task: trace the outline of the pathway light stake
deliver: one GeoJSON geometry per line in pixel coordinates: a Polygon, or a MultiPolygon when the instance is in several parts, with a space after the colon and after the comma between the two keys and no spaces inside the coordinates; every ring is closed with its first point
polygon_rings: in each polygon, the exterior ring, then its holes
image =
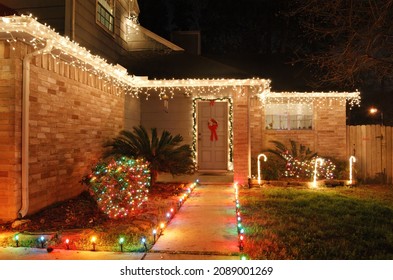
{"type": "Polygon", "coordinates": [[[261,182],[261,169],[260,158],[262,157],[264,158],[264,162],[268,161],[267,160],[267,156],[264,154],[259,154],[258,157],[257,161],[258,175],[258,183],[260,186],[261,182]]]}
{"type": "Polygon", "coordinates": [[[242,233],[239,237],[239,247],[240,251],[243,251],[244,247],[244,236],[242,233]]]}
{"type": "Polygon", "coordinates": [[[44,236],[41,236],[40,238],[41,248],[44,248],[45,239],[44,236]]]}
{"type": "Polygon", "coordinates": [[[162,222],[160,225],[160,235],[164,234],[163,233],[163,231],[165,227],[165,223],[162,222]]]}
{"type": "Polygon", "coordinates": [[[91,239],[91,241],[93,248],[92,250],[95,251],[96,249],[96,243],[97,239],[96,236],[93,236],[91,239]]]}
{"type": "Polygon", "coordinates": [[[148,250],[146,242],[146,239],[143,237],[141,241],[144,246],[145,250],[145,251],[149,251],[148,250]]]}
{"type": "Polygon", "coordinates": [[[121,252],[123,252],[123,249],[124,237],[120,237],[119,241],[120,247],[121,252]]]}
{"type": "Polygon", "coordinates": [[[356,158],[353,156],[352,155],[349,159],[349,164],[350,168],[349,175],[349,184],[352,185],[353,181],[353,163],[357,162],[356,161],[356,158]]]}
{"type": "Polygon", "coordinates": [[[153,229],[153,236],[154,244],[156,242],[157,230],[155,229],[153,229]]]}
{"type": "Polygon", "coordinates": [[[314,172],[313,183],[312,185],[314,188],[317,187],[317,172],[318,162],[321,167],[324,162],[325,161],[321,158],[317,158],[315,159],[314,172]]]}
{"type": "Polygon", "coordinates": [[[69,239],[66,239],[65,241],[66,245],[66,249],[69,250],[69,239]]]}
{"type": "Polygon", "coordinates": [[[16,247],[19,247],[19,235],[18,234],[16,235],[15,236],[16,247]]]}
{"type": "Polygon", "coordinates": [[[239,234],[240,232],[242,228],[242,227],[241,223],[238,223],[237,228],[239,234]]]}

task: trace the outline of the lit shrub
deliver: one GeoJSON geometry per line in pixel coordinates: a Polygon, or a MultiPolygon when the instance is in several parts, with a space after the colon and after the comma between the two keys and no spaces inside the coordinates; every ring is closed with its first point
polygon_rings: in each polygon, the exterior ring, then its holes
{"type": "Polygon", "coordinates": [[[137,159],[122,157],[118,159],[112,159],[100,162],[93,167],[91,173],[82,180],[88,187],[90,193],[96,201],[101,210],[111,218],[116,219],[126,217],[139,208],[148,198],[148,189],[150,182],[150,172],[148,168],[148,162],[142,159],[137,159]]]}

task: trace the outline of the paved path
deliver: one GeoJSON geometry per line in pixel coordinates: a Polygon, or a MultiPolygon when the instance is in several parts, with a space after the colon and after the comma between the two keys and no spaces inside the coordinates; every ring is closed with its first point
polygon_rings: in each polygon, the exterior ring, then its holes
{"type": "Polygon", "coordinates": [[[124,260],[128,259],[138,260],[142,259],[149,260],[235,260],[239,260],[239,250],[237,241],[236,218],[235,213],[233,188],[230,184],[224,185],[216,184],[218,185],[201,185],[196,188],[171,221],[149,253],[129,253],[56,250],[49,254],[44,249],[28,248],[0,248],[0,259],[7,259],[12,260],[23,259],[27,260],[38,259],[48,260],[51,259],[70,260],[89,259],[94,260],[99,259],[108,260],[115,259],[124,260]]]}
{"type": "Polygon", "coordinates": [[[197,187],[180,210],[175,216],[151,250],[153,252],[161,252],[214,255],[230,256],[239,254],[239,250],[237,240],[236,219],[233,187],[226,185],[203,185],[197,187]]]}

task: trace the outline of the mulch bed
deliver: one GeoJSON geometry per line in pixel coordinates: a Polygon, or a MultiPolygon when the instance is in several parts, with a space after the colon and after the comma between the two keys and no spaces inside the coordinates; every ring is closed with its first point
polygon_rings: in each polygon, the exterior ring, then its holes
{"type": "Polygon", "coordinates": [[[16,228],[12,228],[12,223],[7,223],[0,226],[0,230],[15,230],[29,232],[44,232],[79,229],[86,229],[108,225],[112,226],[118,226],[130,224],[137,219],[153,219],[152,223],[157,223],[159,216],[167,208],[169,208],[176,203],[178,196],[184,192],[187,186],[186,184],[170,183],[158,183],[156,186],[152,187],[149,193],[149,199],[142,208],[135,212],[134,215],[123,219],[111,220],[97,207],[97,203],[92,198],[88,192],[82,192],[79,196],[50,206],[33,215],[24,218],[30,221],[16,228]]]}

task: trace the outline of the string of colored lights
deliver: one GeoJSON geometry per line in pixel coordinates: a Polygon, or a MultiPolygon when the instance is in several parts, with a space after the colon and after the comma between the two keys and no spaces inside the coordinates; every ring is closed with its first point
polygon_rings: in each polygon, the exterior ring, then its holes
{"type": "Polygon", "coordinates": [[[193,183],[189,185],[184,193],[180,195],[180,197],[177,202],[176,205],[172,205],[165,214],[166,215],[162,218],[161,222],[152,229],[153,236],[153,240],[152,245],[157,241],[159,237],[163,234],[164,230],[168,225],[174,217],[176,213],[180,210],[181,207],[190,195],[195,188],[199,183],[198,179],[193,183]]]}
{"type": "MultiPolygon", "coordinates": [[[[234,187],[236,208],[236,221],[237,225],[238,241],[238,245],[240,252],[243,252],[245,239],[245,230],[242,223],[242,219],[240,210],[239,191],[238,183],[236,181],[233,186],[234,187]]],[[[243,255],[242,253],[241,258],[243,260],[247,259],[247,257],[244,253],[243,255]]]]}
{"type": "MultiPolygon", "coordinates": [[[[165,229],[174,217],[184,203],[189,197],[192,192],[199,184],[198,178],[194,183],[189,184],[184,193],[181,194],[176,204],[171,206],[166,213],[164,217],[162,217],[161,222],[152,229],[152,236],[148,238],[146,236],[142,236],[140,240],[144,251],[148,251],[150,246],[154,245],[163,233],[165,229]],[[151,239],[151,245],[148,244],[151,239]]],[[[72,244],[81,243],[76,241],[78,240],[73,240],[69,237],[65,236],[62,239],[63,245],[66,250],[70,250],[73,249],[72,244]]],[[[44,248],[46,244],[48,244],[50,237],[45,238],[42,234],[36,241],[39,247],[44,248]]],[[[97,235],[93,234],[90,238],[90,242],[92,251],[96,251],[98,244],[98,239],[97,235]]],[[[123,235],[118,238],[118,243],[121,252],[124,252],[124,245],[127,239],[127,235],[123,235]]],[[[15,242],[15,246],[18,247],[24,244],[20,244],[20,240],[19,233],[17,233],[12,237],[15,242]]],[[[33,243],[29,240],[25,240],[26,244],[30,245],[33,243]]]]}
{"type": "MultiPolygon", "coordinates": [[[[156,243],[159,238],[163,233],[165,229],[174,217],[176,213],[184,203],[198,184],[199,184],[199,180],[196,180],[195,182],[189,185],[184,193],[180,195],[180,197],[177,203],[176,207],[173,206],[169,208],[165,215],[162,219],[161,222],[152,229],[152,240],[150,245],[152,246],[156,243]]],[[[141,243],[144,251],[148,251],[150,246],[149,245],[149,240],[151,239],[144,236],[141,239],[141,243]]],[[[125,241],[126,237],[122,236],[119,239],[120,250],[123,252],[123,245],[125,241]]],[[[96,243],[97,237],[93,235],[91,242],[93,246],[93,250],[95,250],[96,243]],[[94,243],[93,241],[94,238],[94,243]]]]}

